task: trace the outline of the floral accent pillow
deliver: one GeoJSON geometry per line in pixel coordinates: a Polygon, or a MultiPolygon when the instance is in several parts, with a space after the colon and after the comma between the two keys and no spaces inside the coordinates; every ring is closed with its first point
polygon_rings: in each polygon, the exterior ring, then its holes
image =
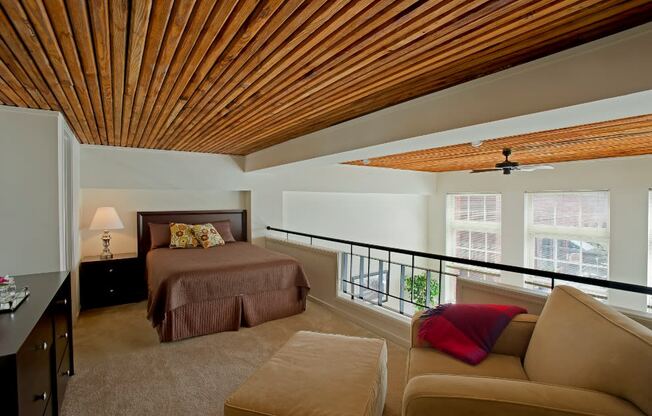
{"type": "Polygon", "coordinates": [[[179,223],[170,223],[170,248],[193,248],[198,247],[199,244],[192,231],[192,226],[187,224],[179,223]]]}
{"type": "Polygon", "coordinates": [[[213,224],[208,223],[206,224],[199,224],[193,225],[192,229],[195,236],[199,243],[202,247],[207,248],[225,244],[225,242],[221,236],[217,231],[213,224]]]}

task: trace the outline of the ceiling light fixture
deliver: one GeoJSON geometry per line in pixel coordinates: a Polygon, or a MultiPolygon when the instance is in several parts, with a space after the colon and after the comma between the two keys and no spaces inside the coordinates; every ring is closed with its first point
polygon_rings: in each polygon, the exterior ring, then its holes
{"type": "Polygon", "coordinates": [[[483,143],[483,141],[481,140],[475,140],[477,141],[472,141],[471,144],[474,148],[476,148],[480,147],[483,143]]]}

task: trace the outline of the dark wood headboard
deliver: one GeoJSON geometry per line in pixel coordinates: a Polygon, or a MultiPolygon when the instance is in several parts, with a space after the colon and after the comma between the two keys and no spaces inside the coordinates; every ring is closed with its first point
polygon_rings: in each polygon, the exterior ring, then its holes
{"type": "Polygon", "coordinates": [[[138,258],[144,259],[151,246],[149,228],[149,223],[166,223],[175,222],[193,224],[215,222],[229,220],[231,223],[231,230],[236,241],[248,241],[247,224],[247,214],[246,210],[220,210],[218,211],[165,211],[137,212],[137,228],[138,258]]]}

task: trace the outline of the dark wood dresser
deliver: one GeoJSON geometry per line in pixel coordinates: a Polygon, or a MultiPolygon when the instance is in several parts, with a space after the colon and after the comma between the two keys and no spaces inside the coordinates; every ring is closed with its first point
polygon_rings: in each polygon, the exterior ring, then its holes
{"type": "Polygon", "coordinates": [[[16,415],[29,416],[58,415],[69,377],[74,374],[70,272],[55,272],[20,276],[15,276],[17,288],[28,287],[31,294],[14,313],[0,313],[0,387],[0,414],[10,416],[16,415]]]}
{"type": "Polygon", "coordinates": [[[111,259],[102,259],[98,256],[83,258],[80,267],[80,300],[82,310],[93,308],[110,306],[141,301],[147,298],[147,289],[141,260],[135,254],[117,254],[111,259]]]}

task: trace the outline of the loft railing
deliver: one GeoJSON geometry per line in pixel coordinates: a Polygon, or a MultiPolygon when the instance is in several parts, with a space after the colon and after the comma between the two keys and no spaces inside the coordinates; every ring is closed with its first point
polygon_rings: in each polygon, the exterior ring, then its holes
{"type": "Polygon", "coordinates": [[[404,314],[411,315],[415,310],[429,307],[441,303],[445,279],[463,276],[472,278],[495,279],[501,275],[495,271],[528,276],[535,276],[549,279],[551,289],[560,281],[643,294],[652,295],[652,287],[622,282],[573,275],[504,264],[487,262],[354,241],[282,229],[268,226],[268,230],[280,233],[289,241],[291,236],[305,237],[311,246],[315,239],[336,244],[342,255],[340,274],[340,291],[353,299],[359,299],[404,314]],[[372,257],[372,251],[386,254],[386,258],[377,255],[372,257]],[[396,257],[410,260],[401,262],[396,257]],[[399,284],[392,285],[393,280],[399,284]],[[433,283],[436,288],[433,292],[433,283]]]}

